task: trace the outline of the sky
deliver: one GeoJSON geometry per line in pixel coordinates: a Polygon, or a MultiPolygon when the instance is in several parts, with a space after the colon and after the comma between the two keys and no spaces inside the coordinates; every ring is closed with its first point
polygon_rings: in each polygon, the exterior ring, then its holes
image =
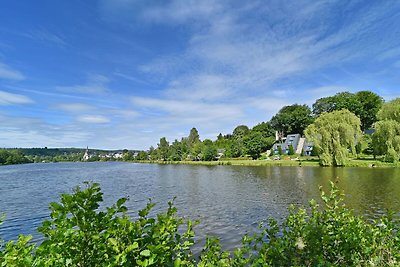
{"type": "Polygon", "coordinates": [[[284,106],[296,103],[312,105],[316,99],[344,91],[370,90],[389,100],[400,96],[400,0],[305,1],[267,0],[262,1],[188,0],[35,0],[3,0],[0,5],[0,147],[85,147],[105,149],[148,149],[151,145],[155,146],[164,135],[170,142],[188,135],[191,128],[196,126],[202,139],[215,139],[219,133],[228,134],[237,126],[242,124],[252,127],[263,121],[267,121],[284,106]]]}

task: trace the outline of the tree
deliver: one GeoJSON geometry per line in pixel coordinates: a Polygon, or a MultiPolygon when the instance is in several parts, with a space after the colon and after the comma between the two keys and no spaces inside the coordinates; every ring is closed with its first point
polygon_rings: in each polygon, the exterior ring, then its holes
{"type": "Polygon", "coordinates": [[[324,166],[344,166],[348,158],[349,151],[354,154],[356,151],[355,147],[358,140],[360,140],[362,135],[360,127],[361,123],[359,118],[348,110],[341,110],[322,114],[305,130],[306,138],[312,141],[314,146],[319,151],[320,164],[324,166]]]}
{"type": "Polygon", "coordinates": [[[199,142],[195,144],[191,149],[191,155],[193,160],[200,160],[202,159],[202,155],[204,144],[201,142],[199,142]]]}
{"type": "Polygon", "coordinates": [[[244,142],[245,149],[246,153],[252,157],[253,159],[257,159],[259,158],[261,153],[265,150],[266,144],[265,139],[262,134],[263,133],[257,132],[253,132],[249,134],[249,135],[245,137],[244,142]]]}
{"type": "Polygon", "coordinates": [[[20,150],[14,150],[0,149],[0,165],[16,164],[31,163],[32,161],[25,156],[20,150]]]}
{"type": "Polygon", "coordinates": [[[128,151],[124,153],[123,154],[123,161],[128,161],[133,160],[133,153],[129,151],[128,151]]]}
{"type": "Polygon", "coordinates": [[[316,101],[312,106],[313,110],[312,112],[316,118],[324,112],[331,112],[335,110],[335,98],[332,96],[329,97],[324,97],[317,100],[316,101]]]}
{"type": "Polygon", "coordinates": [[[199,134],[196,128],[193,127],[190,131],[190,133],[188,137],[188,143],[190,147],[193,147],[195,144],[200,142],[200,139],[199,134]]]}
{"type": "Polygon", "coordinates": [[[188,159],[187,158],[190,153],[190,147],[188,142],[188,138],[182,138],[180,144],[181,148],[182,158],[181,156],[182,160],[188,159]]]}
{"type": "Polygon", "coordinates": [[[235,158],[243,156],[245,151],[244,145],[242,140],[237,140],[233,139],[232,141],[231,139],[226,148],[226,152],[225,153],[227,157],[230,157],[235,158]]]}
{"type": "Polygon", "coordinates": [[[233,137],[236,139],[241,139],[251,131],[249,130],[248,126],[244,125],[240,125],[236,127],[233,131],[233,137]]]}
{"type": "Polygon", "coordinates": [[[292,133],[298,133],[302,135],[305,128],[313,122],[313,118],[312,116],[311,109],[306,105],[293,104],[295,105],[285,106],[271,119],[270,123],[273,128],[279,132],[283,136],[292,133]]]}
{"type": "Polygon", "coordinates": [[[377,115],[377,118],[380,120],[393,120],[400,123],[400,98],[396,98],[382,105],[382,106],[377,115]]]}
{"type": "Polygon", "coordinates": [[[331,112],[337,110],[346,109],[358,116],[360,116],[362,109],[362,105],[358,98],[355,94],[348,92],[342,92],[332,96],[318,99],[313,105],[313,115],[318,116],[325,112],[331,112]]]}
{"type": "Polygon", "coordinates": [[[251,131],[254,132],[260,132],[263,136],[263,137],[267,138],[273,136],[271,137],[275,137],[275,132],[270,123],[268,122],[262,122],[253,127],[251,131]]]}
{"type": "Polygon", "coordinates": [[[361,104],[361,110],[359,114],[358,114],[361,121],[361,129],[363,130],[370,129],[372,126],[377,120],[377,114],[378,112],[381,108],[384,102],[382,98],[378,95],[370,91],[360,91],[355,94],[355,95],[358,100],[361,104]]]}
{"type": "Polygon", "coordinates": [[[148,159],[148,155],[147,152],[143,151],[140,151],[137,155],[135,159],[138,160],[146,160],[148,159]]]}
{"type": "Polygon", "coordinates": [[[393,100],[384,104],[376,116],[381,120],[375,123],[375,133],[373,134],[372,141],[374,155],[385,155],[384,160],[391,162],[398,162],[400,158],[400,97],[393,100]]]}
{"type": "Polygon", "coordinates": [[[377,120],[376,116],[383,103],[383,99],[378,95],[370,91],[360,91],[354,94],[349,92],[344,92],[338,93],[333,96],[321,98],[316,101],[313,105],[313,115],[318,116],[325,112],[331,112],[336,110],[347,109],[359,117],[361,121],[361,129],[364,130],[371,128],[373,123],[377,120]]]}
{"type": "Polygon", "coordinates": [[[388,119],[390,120],[385,120],[375,123],[375,128],[376,130],[373,136],[372,142],[373,146],[374,155],[384,155],[384,161],[393,162],[398,162],[400,158],[400,123],[394,120],[388,119]]]}
{"type": "Polygon", "coordinates": [[[283,151],[281,146],[278,146],[278,155],[283,155],[283,151]]]}
{"type": "Polygon", "coordinates": [[[217,155],[217,150],[214,145],[212,141],[208,139],[207,139],[203,141],[202,156],[202,160],[207,161],[212,161],[216,159],[217,155]]]}
{"type": "Polygon", "coordinates": [[[165,137],[163,137],[160,139],[160,143],[158,144],[158,148],[160,152],[161,159],[165,161],[166,160],[168,159],[169,148],[169,144],[165,137]]]}
{"type": "Polygon", "coordinates": [[[288,148],[288,155],[294,155],[295,153],[293,146],[294,145],[289,145],[288,148]]]}

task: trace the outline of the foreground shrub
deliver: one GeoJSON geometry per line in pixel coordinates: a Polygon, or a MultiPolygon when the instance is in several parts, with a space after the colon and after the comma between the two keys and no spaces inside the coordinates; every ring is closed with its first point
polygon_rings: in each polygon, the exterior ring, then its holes
{"type": "Polygon", "coordinates": [[[290,207],[288,217],[280,224],[272,218],[266,225],[260,224],[259,232],[251,236],[246,235],[242,239],[242,246],[232,252],[223,250],[217,238],[209,238],[198,259],[193,259],[192,252],[194,234],[191,220],[187,221],[184,228],[184,220],[176,215],[177,210],[171,201],[166,212],[153,217],[148,215],[154,205],[151,201],[138,214],[138,219],[133,220],[126,215],[127,209],[124,205],[127,199],[119,199],[116,204],[105,209],[99,210],[103,195],[98,184],[87,184],[84,189],[76,187],[73,194],[63,194],[59,203],[50,203],[51,215],[38,230],[46,239],[39,245],[30,243],[31,236],[20,236],[17,241],[11,241],[6,244],[0,243],[0,266],[175,266],[328,266],[394,266],[399,265],[400,254],[399,225],[389,214],[375,221],[366,221],[363,217],[354,215],[343,203],[337,187],[332,183],[330,194],[326,195],[321,190],[322,206],[311,200],[309,209],[290,207]]]}

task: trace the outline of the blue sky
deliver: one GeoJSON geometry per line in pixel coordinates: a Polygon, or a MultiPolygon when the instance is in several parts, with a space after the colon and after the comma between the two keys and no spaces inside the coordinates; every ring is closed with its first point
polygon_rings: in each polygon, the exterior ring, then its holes
{"type": "Polygon", "coordinates": [[[156,144],[163,135],[171,141],[188,135],[190,129],[196,126],[202,139],[208,138],[215,139],[219,133],[230,133],[237,125],[245,124],[251,127],[262,121],[268,121],[282,106],[295,103],[311,105],[316,99],[343,91],[372,90],[388,100],[400,96],[400,1],[372,1],[266,1],[182,0],[160,1],[118,0],[81,1],[41,0],[36,1],[6,0],[0,4],[0,147],[91,147],[107,149],[145,149],[156,144]]]}

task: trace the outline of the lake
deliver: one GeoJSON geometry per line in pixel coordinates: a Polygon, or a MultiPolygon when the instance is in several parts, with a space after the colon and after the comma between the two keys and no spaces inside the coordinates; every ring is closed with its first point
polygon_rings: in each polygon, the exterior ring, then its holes
{"type": "Polygon", "coordinates": [[[319,184],[328,190],[330,178],[338,182],[338,187],[344,191],[346,204],[357,212],[371,218],[383,213],[388,209],[398,213],[400,209],[400,168],[337,168],[268,166],[264,167],[176,165],[140,164],[117,162],[96,162],[92,163],[58,163],[0,166],[0,213],[6,213],[6,220],[0,227],[0,237],[5,240],[16,239],[19,234],[33,234],[36,241],[40,241],[40,236],[34,231],[49,214],[49,202],[58,201],[61,193],[72,192],[73,187],[85,181],[100,182],[106,205],[111,205],[120,197],[130,196],[127,204],[130,216],[136,217],[137,211],[145,206],[150,197],[156,203],[155,212],[165,211],[169,200],[176,196],[175,203],[181,216],[193,219],[198,219],[202,222],[195,227],[196,235],[202,244],[206,235],[220,236],[224,249],[231,249],[239,244],[242,234],[256,232],[259,221],[267,219],[272,216],[280,220],[287,214],[287,207],[291,204],[306,205],[311,198],[319,199],[319,184]]]}

